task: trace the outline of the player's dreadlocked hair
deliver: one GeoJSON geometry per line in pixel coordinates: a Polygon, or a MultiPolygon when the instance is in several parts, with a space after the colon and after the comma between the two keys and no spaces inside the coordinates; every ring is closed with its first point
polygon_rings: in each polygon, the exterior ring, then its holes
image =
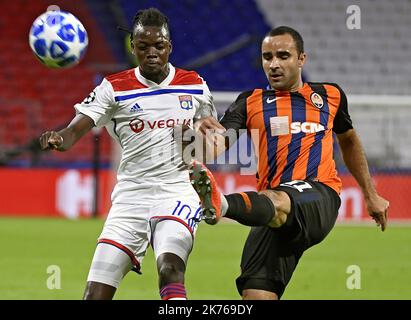
{"type": "Polygon", "coordinates": [[[169,28],[168,19],[162,12],[155,8],[151,8],[143,10],[139,10],[134,17],[132,27],[132,31],[131,38],[133,35],[136,25],[149,26],[163,27],[166,29],[167,33],[167,37],[170,38],[170,32],[169,28]]]}
{"type": "Polygon", "coordinates": [[[271,37],[280,35],[289,34],[293,39],[296,45],[296,47],[298,55],[299,55],[304,52],[304,42],[302,37],[299,32],[292,28],[287,26],[280,26],[271,30],[266,36],[267,36],[271,37]]]}

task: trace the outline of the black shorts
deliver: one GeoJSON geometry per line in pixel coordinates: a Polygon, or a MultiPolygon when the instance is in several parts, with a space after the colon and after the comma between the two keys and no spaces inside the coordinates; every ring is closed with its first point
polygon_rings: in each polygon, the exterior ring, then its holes
{"type": "Polygon", "coordinates": [[[241,263],[241,274],[236,281],[238,291],[241,296],[244,289],[260,289],[276,293],[280,298],[289,282],[299,260],[305,250],[323,240],[332,229],[336,221],[339,207],[341,203],[339,195],[331,188],[319,182],[309,181],[293,181],[279,186],[274,189],[286,192],[291,200],[291,211],[284,225],[276,229],[268,227],[252,227],[245,244],[243,251],[241,263]]]}

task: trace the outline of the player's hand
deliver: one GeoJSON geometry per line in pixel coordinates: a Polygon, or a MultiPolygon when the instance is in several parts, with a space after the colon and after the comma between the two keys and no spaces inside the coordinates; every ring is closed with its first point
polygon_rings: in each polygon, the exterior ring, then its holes
{"type": "Polygon", "coordinates": [[[366,204],[369,215],[376,221],[378,227],[381,227],[382,232],[386,229],[387,221],[387,217],[389,205],[388,201],[377,194],[375,194],[375,195],[367,199],[366,200],[366,204]]]}
{"type": "Polygon", "coordinates": [[[196,121],[194,125],[195,130],[201,133],[201,134],[205,136],[210,133],[216,133],[223,134],[226,130],[215,118],[210,116],[196,121]]]}
{"type": "Polygon", "coordinates": [[[54,131],[47,131],[42,134],[39,139],[41,150],[46,150],[51,149],[60,150],[63,144],[63,138],[61,135],[54,131]]]}

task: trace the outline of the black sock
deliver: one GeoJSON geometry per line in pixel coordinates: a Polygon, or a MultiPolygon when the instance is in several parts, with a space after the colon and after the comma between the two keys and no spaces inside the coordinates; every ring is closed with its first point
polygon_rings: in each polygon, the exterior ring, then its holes
{"type": "Polygon", "coordinates": [[[225,215],[225,217],[235,220],[244,225],[251,226],[265,226],[272,220],[275,215],[275,208],[272,202],[267,196],[259,194],[256,192],[242,192],[244,193],[239,193],[227,195],[225,197],[228,203],[228,209],[225,215]]]}

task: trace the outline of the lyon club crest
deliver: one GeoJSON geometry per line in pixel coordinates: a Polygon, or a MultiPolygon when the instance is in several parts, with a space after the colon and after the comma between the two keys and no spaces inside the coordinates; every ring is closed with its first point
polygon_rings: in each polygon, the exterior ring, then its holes
{"type": "Polygon", "coordinates": [[[313,92],[310,98],[312,102],[317,108],[321,109],[323,107],[324,103],[323,98],[317,93],[313,92]]]}
{"type": "Polygon", "coordinates": [[[193,104],[192,97],[191,95],[183,95],[178,97],[179,99],[180,104],[181,108],[185,110],[189,110],[193,108],[193,104]]]}

